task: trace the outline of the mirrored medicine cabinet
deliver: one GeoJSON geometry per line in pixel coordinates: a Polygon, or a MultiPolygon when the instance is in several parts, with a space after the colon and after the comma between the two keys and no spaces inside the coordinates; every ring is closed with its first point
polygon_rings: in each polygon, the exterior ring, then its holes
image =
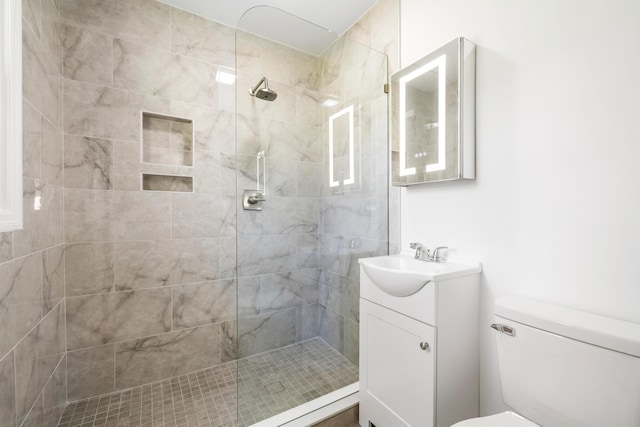
{"type": "Polygon", "coordinates": [[[475,44],[460,36],[391,76],[391,126],[392,184],[396,186],[406,186],[431,182],[465,179],[475,179],[475,44]]]}

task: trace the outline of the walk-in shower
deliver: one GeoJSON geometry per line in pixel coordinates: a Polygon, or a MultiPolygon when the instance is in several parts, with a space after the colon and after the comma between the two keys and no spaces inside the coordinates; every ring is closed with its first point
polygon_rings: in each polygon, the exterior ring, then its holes
{"type": "MultiPolygon", "coordinates": [[[[386,56],[272,7],[255,7],[245,14],[236,29],[157,2],[137,2],[135,8],[112,8],[85,1],[63,1],[58,26],[64,17],[64,43],[43,46],[31,26],[25,33],[26,75],[40,76],[40,65],[64,56],[67,74],[54,103],[62,111],[47,111],[53,123],[65,116],[57,137],[31,109],[39,99],[25,106],[30,114],[29,141],[59,143],[45,167],[29,167],[44,184],[42,212],[50,212],[51,232],[15,236],[20,255],[2,277],[24,270],[34,295],[42,295],[41,276],[51,285],[50,313],[24,338],[18,337],[8,358],[0,359],[0,367],[11,368],[3,378],[25,378],[15,404],[17,425],[48,425],[36,420],[49,397],[45,383],[59,385],[61,405],[68,402],[58,425],[127,425],[278,426],[358,391],[359,258],[388,253],[388,177],[386,56]],[[33,371],[33,359],[23,355],[57,361],[33,371]],[[154,25],[136,25],[136,32],[123,31],[122,23],[146,23],[153,15],[154,25]],[[242,194],[253,196],[247,205],[260,205],[261,210],[244,210],[242,194]],[[34,348],[43,330],[59,331],[34,348]],[[57,50],[36,60],[45,47],[57,50]]],[[[37,320],[44,304],[36,298],[31,305],[37,320]]],[[[24,313],[24,305],[14,303],[11,313],[24,313]]]]}
{"type": "Polygon", "coordinates": [[[383,89],[387,79],[387,56],[272,7],[260,6],[247,11],[236,28],[236,126],[237,198],[250,189],[264,193],[261,211],[237,209],[237,306],[236,355],[238,359],[238,425],[276,426],[357,392],[358,378],[359,258],[388,253],[387,188],[387,99],[383,89]]]}

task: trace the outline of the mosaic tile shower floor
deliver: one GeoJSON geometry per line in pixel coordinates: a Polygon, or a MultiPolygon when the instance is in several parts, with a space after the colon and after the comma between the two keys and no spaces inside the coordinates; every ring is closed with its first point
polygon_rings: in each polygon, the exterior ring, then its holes
{"type": "Polygon", "coordinates": [[[358,367],[336,351],[319,338],[249,357],[238,361],[238,370],[235,361],[174,378],[72,403],[66,406],[58,427],[97,426],[215,426],[244,427],[343,387],[358,380],[358,367]],[[236,399],[236,390],[240,398],[239,405],[236,399]]]}

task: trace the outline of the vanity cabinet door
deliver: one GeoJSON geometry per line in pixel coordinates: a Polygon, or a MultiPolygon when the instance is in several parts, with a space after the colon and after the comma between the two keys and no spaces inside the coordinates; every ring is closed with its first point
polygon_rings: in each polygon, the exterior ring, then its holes
{"type": "Polygon", "coordinates": [[[360,338],[361,342],[360,361],[360,426],[393,427],[399,426],[424,427],[434,426],[435,414],[435,378],[436,330],[431,326],[368,301],[360,299],[360,338]]]}

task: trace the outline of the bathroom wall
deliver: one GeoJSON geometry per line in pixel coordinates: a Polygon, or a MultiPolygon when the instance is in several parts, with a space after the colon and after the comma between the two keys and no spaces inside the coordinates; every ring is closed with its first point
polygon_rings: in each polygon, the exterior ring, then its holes
{"type": "Polygon", "coordinates": [[[235,346],[230,339],[235,329],[236,286],[235,279],[235,169],[231,159],[235,152],[234,87],[216,82],[217,71],[234,71],[234,30],[153,1],[62,0],[63,24],[60,29],[63,47],[64,217],[68,400],[76,400],[138,385],[212,366],[235,358],[235,346]],[[193,161],[174,162],[176,151],[166,150],[167,159],[155,157],[154,161],[167,164],[141,163],[141,110],[192,119],[194,138],[192,142],[180,132],[167,133],[156,127],[145,128],[145,141],[159,148],[163,143],[155,137],[182,138],[183,148],[193,151],[193,161]],[[140,191],[142,173],[169,175],[164,190],[185,190],[170,179],[173,174],[192,178],[193,192],[165,191],[140,191]]]}
{"type": "Polygon", "coordinates": [[[387,77],[387,60],[386,55],[343,36],[320,56],[320,87],[319,98],[321,105],[319,112],[320,140],[325,160],[321,180],[321,198],[319,242],[320,264],[319,300],[321,305],[319,331],[321,337],[353,362],[358,364],[359,346],[359,258],[388,254],[388,203],[387,98],[383,88],[387,77]],[[347,108],[353,108],[353,172],[349,165],[349,122],[347,108]],[[333,140],[333,163],[330,162],[329,144],[333,140]],[[324,104],[325,99],[337,102],[333,107],[324,104]],[[330,140],[330,120],[334,123],[332,140],[330,140]],[[329,172],[333,167],[333,178],[329,172]]]}
{"type": "Polygon", "coordinates": [[[636,130],[640,61],[635,53],[640,33],[636,18],[640,15],[640,3],[632,0],[621,0],[614,3],[544,0],[539,2],[402,0],[402,65],[407,65],[457,36],[463,36],[477,43],[477,181],[457,182],[416,186],[402,191],[402,245],[414,240],[433,246],[443,244],[483,263],[481,312],[479,331],[481,338],[481,412],[487,414],[506,409],[501,400],[493,334],[489,327],[495,299],[505,295],[521,295],[640,323],[640,274],[636,267],[640,246],[640,200],[634,172],[640,153],[636,130]]]}
{"type": "MultiPolygon", "coordinates": [[[[319,184],[322,162],[322,152],[319,145],[317,124],[318,102],[318,61],[317,57],[245,32],[237,32],[238,172],[238,298],[239,302],[238,357],[245,357],[318,336],[318,232],[319,184]],[[242,196],[244,191],[258,188],[267,195],[261,211],[242,210],[242,196]],[[248,89],[256,85],[262,76],[266,76],[270,87],[278,93],[277,100],[270,102],[249,96],[248,89]]],[[[260,8],[250,12],[260,16],[260,8]]]]}
{"type": "Polygon", "coordinates": [[[57,3],[52,0],[25,1],[23,5],[23,130],[24,226],[22,230],[0,234],[0,426],[32,425],[55,425],[61,413],[65,398],[64,270],[64,254],[62,230],[62,134],[61,93],[62,47],[60,35],[60,11],[57,3]]]}

